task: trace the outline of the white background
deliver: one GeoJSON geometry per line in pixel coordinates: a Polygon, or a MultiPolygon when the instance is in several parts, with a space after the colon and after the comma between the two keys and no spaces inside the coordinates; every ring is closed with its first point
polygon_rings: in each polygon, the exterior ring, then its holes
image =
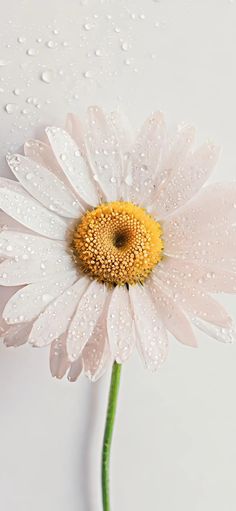
{"type": "MultiPolygon", "coordinates": [[[[125,110],[136,129],[147,114],[156,108],[164,111],[171,126],[180,121],[189,121],[198,127],[198,141],[209,137],[222,146],[223,152],[213,179],[230,181],[236,177],[236,70],[235,58],[236,36],[236,3],[228,0],[144,0],[87,1],[71,0],[7,0],[0,0],[0,127],[2,175],[8,175],[3,156],[7,151],[18,149],[26,138],[42,134],[43,125],[55,123],[63,126],[65,113],[72,110],[83,113],[88,104],[98,103],[108,109],[120,106],[125,110]],[[40,78],[45,71],[48,84],[40,78]]],[[[112,455],[112,511],[148,510],[167,511],[236,511],[235,471],[236,467],[236,345],[223,345],[198,334],[199,349],[195,350],[182,346],[172,339],[168,360],[159,374],[151,374],[144,370],[136,355],[124,366],[112,455]]],[[[75,384],[51,379],[48,366],[48,351],[33,349],[27,346],[14,350],[2,346],[0,356],[0,509],[7,511],[101,511],[99,476],[101,443],[109,375],[93,386],[83,377],[75,384]]],[[[222,302],[226,304],[232,315],[236,316],[234,298],[223,297],[222,302]]]]}

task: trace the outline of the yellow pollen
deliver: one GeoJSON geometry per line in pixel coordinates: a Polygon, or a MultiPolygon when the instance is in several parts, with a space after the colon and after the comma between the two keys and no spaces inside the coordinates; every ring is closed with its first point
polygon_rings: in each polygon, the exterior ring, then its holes
{"type": "Polygon", "coordinates": [[[74,257],[81,270],[100,282],[110,285],[131,285],[144,282],[154,267],[159,263],[162,258],[163,245],[161,227],[147,211],[129,202],[112,202],[102,204],[93,210],[85,213],[74,229],[72,237],[72,246],[74,257]]]}

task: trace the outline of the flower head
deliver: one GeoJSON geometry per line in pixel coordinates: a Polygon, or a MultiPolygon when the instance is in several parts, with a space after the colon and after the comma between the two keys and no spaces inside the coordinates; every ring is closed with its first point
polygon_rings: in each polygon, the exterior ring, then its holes
{"type": "Polygon", "coordinates": [[[156,370],[166,357],[168,345],[167,331],[184,344],[196,347],[195,326],[220,341],[230,342],[235,336],[231,318],[212,295],[219,292],[236,292],[236,183],[212,184],[204,186],[214,167],[218,157],[218,148],[207,142],[195,151],[193,147],[194,129],[183,124],[172,138],[168,135],[162,113],[153,114],[146,122],[137,136],[133,137],[127,127],[117,115],[106,116],[98,107],[90,107],[84,126],[73,114],[68,116],[66,129],[47,128],[48,144],[33,139],[25,144],[25,156],[17,155],[8,156],[8,164],[18,181],[0,178],[0,203],[2,210],[0,241],[0,285],[10,287],[19,286],[2,307],[1,334],[6,346],[17,346],[27,341],[36,346],[50,345],[50,365],[53,376],[61,377],[67,373],[69,380],[76,380],[82,370],[93,380],[97,379],[114,359],[123,364],[136,346],[148,368],[156,370]]]}

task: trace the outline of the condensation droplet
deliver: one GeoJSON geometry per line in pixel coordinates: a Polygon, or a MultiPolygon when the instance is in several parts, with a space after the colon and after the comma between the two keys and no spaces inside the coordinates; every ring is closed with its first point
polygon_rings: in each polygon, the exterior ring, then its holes
{"type": "Polygon", "coordinates": [[[41,80],[45,83],[50,84],[52,82],[53,74],[51,70],[46,70],[42,72],[40,76],[41,80]]]}
{"type": "Polygon", "coordinates": [[[9,114],[13,114],[16,109],[16,104],[12,103],[7,103],[9,104],[6,104],[4,108],[7,113],[9,114]]]}
{"type": "Polygon", "coordinates": [[[123,42],[122,41],[121,48],[123,51],[128,51],[129,47],[128,43],[127,42],[123,42]]]}
{"type": "Polygon", "coordinates": [[[46,42],[46,46],[50,49],[54,49],[58,46],[57,42],[50,40],[46,42]]]}
{"type": "Polygon", "coordinates": [[[2,59],[0,59],[0,67],[6,66],[8,63],[6,60],[2,59]]]}
{"type": "Polygon", "coordinates": [[[91,30],[91,29],[95,26],[89,23],[85,23],[83,26],[83,28],[87,31],[91,30]]]}
{"type": "Polygon", "coordinates": [[[90,71],[85,71],[83,74],[84,77],[88,79],[93,77],[92,76],[92,75],[90,71]]]}
{"type": "Polygon", "coordinates": [[[24,44],[26,42],[26,38],[22,36],[20,36],[17,38],[17,42],[21,44],[24,44]]]}
{"type": "Polygon", "coordinates": [[[32,56],[33,57],[37,55],[38,55],[38,50],[37,50],[34,48],[28,48],[26,52],[28,56],[32,56]]]}
{"type": "Polygon", "coordinates": [[[102,53],[100,49],[96,49],[94,52],[95,56],[100,57],[102,56],[102,53]]]}
{"type": "Polygon", "coordinates": [[[15,88],[14,90],[13,88],[13,94],[17,96],[20,94],[20,89],[19,88],[15,88]]]}

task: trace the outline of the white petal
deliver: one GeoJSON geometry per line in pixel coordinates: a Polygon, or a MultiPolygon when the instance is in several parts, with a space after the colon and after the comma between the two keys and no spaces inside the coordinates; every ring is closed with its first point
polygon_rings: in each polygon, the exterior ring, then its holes
{"type": "Polygon", "coordinates": [[[7,161],[13,173],[24,188],[36,199],[51,211],[53,211],[60,215],[71,218],[76,218],[82,214],[82,210],[76,198],[69,189],[65,187],[64,183],[51,172],[44,167],[29,158],[19,155],[12,155],[7,157],[7,161]]]}
{"type": "Polygon", "coordinates": [[[54,153],[57,160],[64,172],[67,178],[79,196],[89,205],[96,206],[99,201],[98,192],[97,194],[96,186],[89,168],[81,154],[80,150],[76,143],[66,131],[62,129],[53,127],[48,127],[46,131],[48,137],[54,153]]]}
{"type": "Polygon", "coordinates": [[[31,139],[26,142],[24,146],[24,150],[25,156],[29,157],[29,158],[42,166],[47,168],[54,172],[55,174],[60,175],[61,170],[53,153],[51,147],[43,142],[38,140],[31,139]]]}
{"type": "Polygon", "coordinates": [[[4,231],[8,229],[11,229],[18,232],[25,233],[32,233],[32,231],[28,229],[24,226],[5,213],[4,211],[0,211],[0,231],[4,231]]]}
{"type": "Polygon", "coordinates": [[[178,253],[183,250],[184,244],[192,243],[192,250],[199,250],[199,240],[200,242],[204,233],[213,240],[218,232],[223,236],[225,227],[236,221],[236,183],[216,183],[204,187],[194,199],[188,204],[170,217],[163,221],[163,226],[165,246],[165,253],[169,254],[178,253]]]}
{"type": "Polygon", "coordinates": [[[177,289],[178,287],[182,288],[185,283],[192,285],[192,287],[200,287],[201,289],[211,293],[220,293],[218,292],[232,293],[236,293],[236,274],[232,272],[217,269],[216,271],[213,266],[202,265],[195,263],[170,257],[165,257],[161,263],[157,267],[155,272],[157,276],[164,284],[167,282],[177,289]]]}
{"type": "Polygon", "coordinates": [[[172,333],[175,337],[178,340],[182,343],[193,347],[197,347],[197,342],[191,326],[190,322],[184,313],[178,305],[174,301],[164,290],[161,283],[157,283],[157,281],[149,280],[147,284],[146,284],[151,291],[152,296],[155,303],[160,316],[162,319],[168,331],[172,333]]]}
{"type": "Polygon", "coordinates": [[[63,291],[74,283],[77,278],[76,272],[67,272],[69,273],[60,274],[44,281],[31,284],[18,291],[10,298],[5,307],[3,313],[3,317],[9,325],[13,323],[31,321],[41,313],[51,301],[60,295],[63,291]]]}
{"type": "Polygon", "coordinates": [[[43,235],[55,239],[65,239],[67,229],[67,225],[64,220],[41,205],[26,192],[24,190],[19,183],[4,178],[0,178],[0,207],[9,215],[16,220],[30,229],[43,235]]]}
{"type": "Polygon", "coordinates": [[[86,139],[87,145],[87,151],[90,164],[95,177],[102,189],[108,201],[114,201],[120,198],[120,184],[122,172],[122,162],[119,143],[114,129],[112,124],[102,111],[97,107],[92,107],[88,109],[89,132],[86,139]]]}
{"type": "Polygon", "coordinates": [[[122,154],[124,155],[128,152],[129,152],[134,142],[134,134],[131,126],[128,119],[124,113],[124,112],[120,110],[116,111],[118,110],[112,112],[110,116],[110,120],[113,126],[117,136],[122,154]]]}
{"type": "Polygon", "coordinates": [[[80,301],[76,312],[69,328],[67,339],[67,348],[69,360],[74,361],[79,357],[85,345],[89,339],[103,310],[103,308],[107,294],[107,290],[105,285],[101,284],[94,280],[89,286],[87,290],[82,297],[80,301]]]}
{"type": "Polygon", "coordinates": [[[195,128],[189,125],[183,124],[178,127],[178,129],[176,133],[172,140],[170,140],[170,144],[169,149],[166,156],[166,160],[164,163],[164,167],[166,171],[165,173],[168,179],[176,170],[184,164],[192,146],[194,141],[195,135],[195,128]]]}
{"type": "MultiPolygon", "coordinates": [[[[166,292],[172,297],[176,303],[193,317],[197,316],[209,322],[223,327],[227,327],[231,325],[232,321],[230,317],[222,305],[221,305],[199,287],[192,284],[194,283],[183,281],[173,286],[170,280],[167,279],[166,284],[166,292]]],[[[153,274],[154,279],[159,276],[158,272],[153,274]]]]}
{"type": "Polygon", "coordinates": [[[184,163],[174,169],[170,174],[165,184],[156,198],[156,207],[152,209],[152,213],[156,215],[160,218],[163,218],[182,206],[192,198],[200,189],[207,180],[217,161],[219,153],[219,149],[212,145],[206,144],[190,155],[184,163]]]}
{"type": "Polygon", "coordinates": [[[133,349],[135,341],[134,336],[134,329],[133,320],[130,303],[129,293],[126,288],[117,286],[112,293],[111,300],[109,306],[107,320],[107,326],[108,336],[113,355],[117,362],[122,363],[129,357],[133,349]]]}
{"type": "Polygon", "coordinates": [[[21,346],[21,345],[26,343],[28,339],[32,327],[32,323],[31,322],[29,323],[25,323],[12,326],[9,329],[4,337],[4,344],[8,347],[16,347],[21,346]]]}
{"type": "Polygon", "coordinates": [[[156,204],[158,204],[157,198],[162,192],[166,184],[171,177],[173,173],[180,165],[183,165],[192,145],[194,138],[195,131],[193,127],[185,125],[178,128],[177,132],[173,138],[169,139],[167,138],[166,142],[163,146],[162,151],[162,155],[155,178],[155,193],[153,197],[152,196],[153,204],[148,209],[154,214],[156,214],[156,204]]]}
{"type": "Polygon", "coordinates": [[[50,369],[52,376],[61,379],[65,374],[70,365],[67,355],[66,348],[65,336],[62,336],[62,337],[52,342],[50,349],[50,369]]]}
{"type": "Polygon", "coordinates": [[[75,115],[71,113],[70,112],[67,116],[66,121],[65,131],[68,132],[77,144],[83,157],[85,157],[85,143],[84,138],[83,127],[81,122],[79,118],[75,115]]]}
{"type": "Polygon", "coordinates": [[[159,111],[147,119],[138,136],[131,153],[131,186],[127,186],[127,199],[133,202],[144,205],[150,202],[156,192],[155,184],[156,176],[160,167],[165,152],[166,130],[163,116],[159,111]]]}
{"type": "Polygon", "coordinates": [[[231,343],[236,341],[236,332],[235,328],[231,326],[227,328],[226,328],[211,324],[204,320],[199,318],[191,318],[192,321],[194,325],[209,336],[221,342],[226,343],[231,343]]]}
{"type": "Polygon", "coordinates": [[[168,344],[166,331],[161,320],[158,316],[158,313],[155,305],[149,293],[144,287],[137,285],[134,287],[130,286],[129,293],[130,293],[131,303],[133,309],[135,326],[137,331],[138,339],[138,346],[144,361],[147,368],[154,370],[158,369],[165,359],[167,355],[168,344]]]}
{"type": "Polygon", "coordinates": [[[44,279],[49,276],[64,272],[74,270],[74,264],[70,256],[67,254],[59,252],[56,256],[54,254],[43,257],[39,257],[29,256],[26,260],[24,256],[13,259],[4,260],[0,265],[0,285],[7,286],[17,286],[39,281],[44,279]]]}
{"type": "Polygon", "coordinates": [[[80,358],[71,364],[67,377],[70,382],[75,382],[81,374],[83,367],[82,359],[80,358]]]}
{"type": "Polygon", "coordinates": [[[29,255],[34,255],[40,257],[54,254],[55,255],[66,253],[66,245],[64,242],[53,240],[48,239],[40,236],[36,236],[29,233],[24,233],[20,231],[16,231],[4,229],[0,233],[0,255],[5,257],[22,256],[25,260],[28,259],[29,255]]]}
{"type": "Polygon", "coordinates": [[[88,286],[89,281],[86,277],[79,280],[61,295],[48,305],[46,309],[37,319],[34,324],[28,341],[37,346],[44,346],[51,343],[55,339],[59,338],[67,329],[71,321],[79,301],[88,286]]]}
{"type": "Polygon", "coordinates": [[[84,347],[82,354],[83,365],[85,374],[92,382],[97,381],[102,375],[106,369],[109,362],[112,358],[107,338],[106,325],[106,317],[103,313],[98,320],[93,332],[88,343],[84,347]]]}

